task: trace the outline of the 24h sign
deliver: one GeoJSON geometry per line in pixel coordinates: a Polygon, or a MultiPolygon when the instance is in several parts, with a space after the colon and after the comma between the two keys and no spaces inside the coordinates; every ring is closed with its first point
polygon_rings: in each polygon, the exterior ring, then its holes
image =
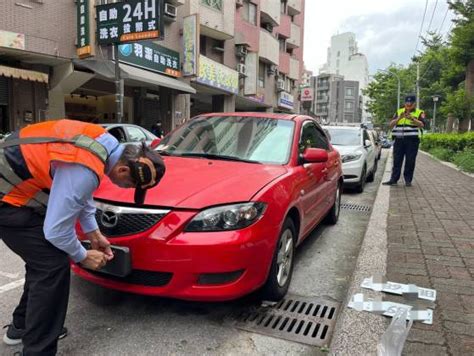
{"type": "Polygon", "coordinates": [[[150,39],[164,39],[164,25],[163,20],[164,0],[131,0],[126,2],[113,3],[104,5],[97,5],[96,10],[97,34],[98,44],[104,44],[118,43],[150,39]]]}

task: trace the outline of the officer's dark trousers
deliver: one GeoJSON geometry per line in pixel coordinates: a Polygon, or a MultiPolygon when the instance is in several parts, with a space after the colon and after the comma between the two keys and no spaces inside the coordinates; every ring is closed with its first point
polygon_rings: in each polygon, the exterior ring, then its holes
{"type": "Polygon", "coordinates": [[[25,263],[26,273],[24,291],[19,304],[13,314],[13,323],[18,328],[25,329],[25,334],[23,338],[23,355],[56,355],[57,341],[65,321],[69,296],[70,272],[69,260],[66,254],[52,245],[45,239],[43,231],[44,216],[38,214],[29,208],[18,208],[4,204],[0,207],[0,236],[8,247],[15,253],[21,257],[25,263]]]}
{"type": "Polygon", "coordinates": [[[417,154],[420,141],[418,137],[406,137],[404,138],[396,138],[394,143],[393,156],[393,165],[391,177],[391,181],[396,182],[400,179],[402,167],[405,158],[404,177],[405,182],[411,183],[413,178],[415,167],[417,154]]]}

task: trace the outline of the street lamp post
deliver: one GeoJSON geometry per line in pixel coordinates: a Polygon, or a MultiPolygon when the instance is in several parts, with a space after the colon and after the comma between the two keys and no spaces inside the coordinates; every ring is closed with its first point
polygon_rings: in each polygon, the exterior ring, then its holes
{"type": "Polygon", "coordinates": [[[397,79],[398,84],[397,93],[397,111],[400,107],[400,101],[401,83],[400,78],[396,73],[386,70],[382,69],[378,69],[378,71],[384,72],[395,76],[397,79]]]}
{"type": "Polygon", "coordinates": [[[434,105],[433,112],[433,118],[432,122],[433,122],[432,126],[432,130],[435,131],[436,119],[436,105],[440,98],[440,96],[438,95],[433,95],[432,97],[434,105]]]}

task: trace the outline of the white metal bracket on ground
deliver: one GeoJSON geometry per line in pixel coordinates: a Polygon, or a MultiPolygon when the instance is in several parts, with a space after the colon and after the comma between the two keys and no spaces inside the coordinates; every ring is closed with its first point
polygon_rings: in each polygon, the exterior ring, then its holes
{"type": "Polygon", "coordinates": [[[388,301],[376,300],[366,298],[363,293],[358,293],[353,295],[347,307],[349,307],[358,311],[365,311],[391,317],[394,316],[399,308],[403,308],[408,309],[407,320],[421,321],[425,324],[432,325],[433,315],[433,310],[429,309],[418,310],[414,310],[412,306],[388,301]]]}
{"type": "Polygon", "coordinates": [[[409,300],[411,296],[413,296],[424,300],[435,301],[436,299],[436,290],[432,289],[425,288],[419,287],[413,284],[404,284],[393,282],[388,281],[378,280],[373,277],[369,278],[365,278],[361,283],[361,287],[369,289],[376,291],[380,291],[393,294],[402,295],[406,296],[409,300]]]}

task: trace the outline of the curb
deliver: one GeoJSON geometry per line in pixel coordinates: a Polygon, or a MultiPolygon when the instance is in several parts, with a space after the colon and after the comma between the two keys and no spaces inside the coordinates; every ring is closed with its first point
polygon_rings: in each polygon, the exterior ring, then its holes
{"type": "Polygon", "coordinates": [[[454,164],[450,162],[443,161],[439,159],[431,154],[420,149],[419,152],[428,156],[439,162],[444,165],[451,168],[456,170],[461,173],[468,176],[469,177],[474,178],[474,174],[467,172],[464,171],[459,168],[454,164]]]}
{"type": "MultiPolygon", "coordinates": [[[[353,294],[361,292],[368,297],[375,297],[380,293],[360,287],[362,280],[375,274],[384,275],[386,271],[387,249],[387,236],[386,232],[390,193],[390,187],[380,184],[366,231],[346,298],[341,306],[341,312],[336,323],[335,332],[331,344],[330,355],[377,355],[377,344],[388,325],[386,317],[380,315],[357,311],[346,307],[353,294]]],[[[389,178],[392,160],[392,151],[390,151],[384,169],[383,181],[389,178]]]]}

